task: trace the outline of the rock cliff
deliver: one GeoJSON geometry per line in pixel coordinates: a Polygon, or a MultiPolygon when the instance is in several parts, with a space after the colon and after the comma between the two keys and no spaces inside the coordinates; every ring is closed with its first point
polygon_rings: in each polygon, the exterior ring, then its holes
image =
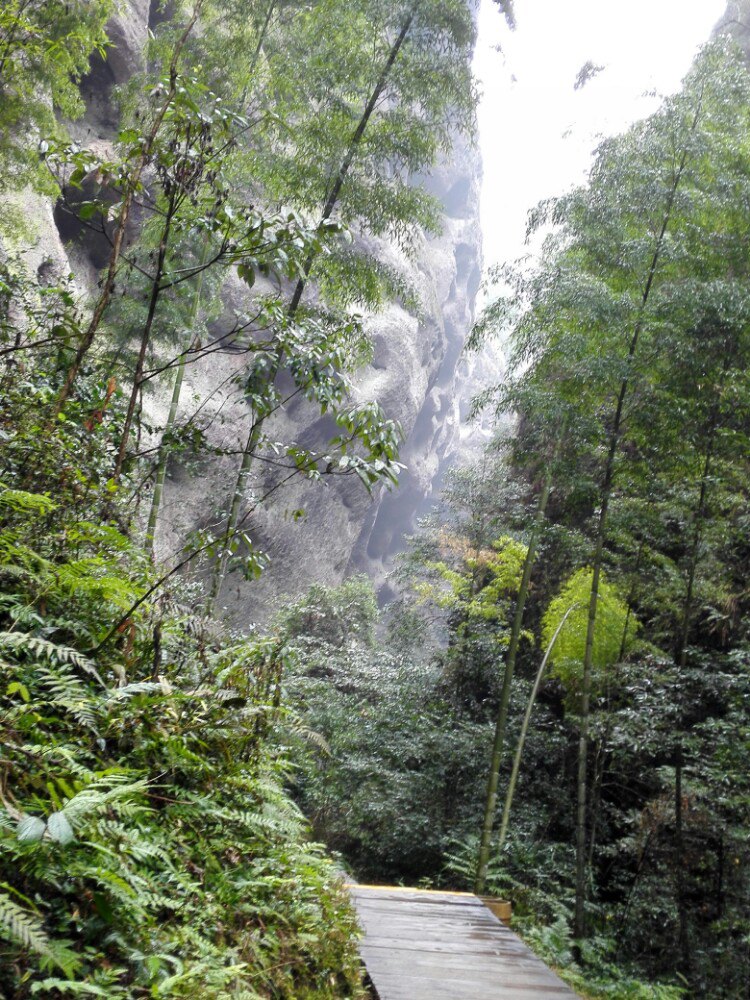
{"type": "MultiPolygon", "coordinates": [[[[247,582],[237,574],[228,577],[221,599],[238,625],[266,617],[281,595],[295,596],[314,582],[336,583],[352,572],[366,572],[382,583],[390,560],[439,485],[447,466],[455,459],[469,397],[461,391],[469,373],[460,353],[471,325],[481,276],[481,240],[479,220],[480,153],[467,141],[459,140],[448,159],[438,165],[424,183],[443,205],[442,232],[436,236],[418,235],[416,252],[408,257],[389,243],[371,240],[368,249],[402,274],[422,299],[418,314],[396,303],[366,320],[374,345],[374,361],[354,378],[353,393],[357,399],[377,399],[389,417],[400,422],[405,436],[401,459],[406,466],[399,489],[369,496],[359,481],[338,481],[329,486],[297,480],[281,489],[271,503],[260,505],[249,522],[251,538],[270,556],[270,565],[260,581],[247,582]]],[[[97,58],[83,88],[88,114],[72,128],[80,142],[104,147],[114,136],[115,118],[110,91],[141,67],[149,26],[149,0],[124,0],[108,31],[114,44],[105,61],[97,58]]],[[[210,522],[235,483],[237,459],[230,456],[201,461],[197,468],[170,467],[157,549],[165,557],[179,550],[187,531],[210,522]]],[[[239,449],[247,414],[235,391],[226,389],[244,359],[224,353],[188,372],[183,399],[201,407],[210,443],[228,452],[239,449]]],[[[73,245],[66,220],[40,197],[28,195],[21,203],[36,232],[36,241],[27,258],[33,267],[51,266],[61,274],[71,269],[93,291],[101,261],[93,244],[73,245]]],[[[303,441],[318,438],[327,430],[301,402],[278,416],[276,429],[303,441]]],[[[251,487],[259,496],[274,484],[269,474],[258,474],[251,487]]],[[[155,425],[164,422],[167,398],[150,402],[155,425]]],[[[230,285],[226,293],[230,299],[243,293],[230,285]]]]}
{"type": "Polygon", "coordinates": [[[737,42],[746,54],[750,57],[750,0],[729,0],[726,11],[715,27],[713,32],[714,36],[721,35],[731,35],[737,42]]]}

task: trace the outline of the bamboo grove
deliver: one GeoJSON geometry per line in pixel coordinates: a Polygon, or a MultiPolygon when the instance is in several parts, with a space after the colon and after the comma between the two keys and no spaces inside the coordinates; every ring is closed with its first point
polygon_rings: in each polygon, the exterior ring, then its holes
{"type": "MultiPolygon", "coordinates": [[[[747,481],[747,320],[748,292],[745,252],[748,220],[745,210],[747,71],[721,44],[704,53],[679,94],[649,119],[601,148],[587,187],[542,208],[533,225],[553,223],[536,270],[508,276],[514,286],[511,301],[502,305],[519,314],[514,323],[512,375],[500,391],[503,407],[515,406],[529,425],[519,433],[547,479],[560,493],[584,491],[592,547],[586,558],[591,577],[579,598],[588,604],[577,693],[580,730],[578,778],[575,935],[586,934],[589,719],[595,672],[607,664],[595,656],[600,584],[609,562],[617,566],[618,548],[638,552],[639,565],[628,582],[629,628],[653,614],[654,597],[638,574],[658,557],[641,534],[635,510],[679,527],[683,545],[673,555],[668,632],[655,638],[678,672],[686,670],[696,630],[707,625],[705,600],[711,592],[729,635],[741,625],[735,611],[745,585],[733,561],[723,566],[708,541],[713,532],[742,531],[747,481]],[[558,428],[559,438],[548,438],[550,426],[558,428]]],[[[680,873],[682,845],[676,847],[680,964],[690,965],[684,894],[680,873]]],[[[675,790],[675,837],[680,839],[683,807],[681,737],[676,736],[672,750],[675,790]]],[[[538,510],[545,512],[549,487],[541,493],[538,510]]],[[[631,637],[624,633],[619,652],[625,653],[631,637]]],[[[535,559],[534,545],[528,546],[527,563],[535,559]]]]}

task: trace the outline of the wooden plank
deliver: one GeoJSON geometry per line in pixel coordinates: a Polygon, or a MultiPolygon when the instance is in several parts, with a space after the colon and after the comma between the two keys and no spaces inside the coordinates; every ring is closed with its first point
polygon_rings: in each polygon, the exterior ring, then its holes
{"type": "Polygon", "coordinates": [[[566,1000],[575,996],[571,992],[565,993],[556,986],[544,985],[519,986],[507,981],[488,978],[481,981],[474,981],[467,978],[462,983],[448,982],[441,978],[434,977],[405,977],[399,974],[380,974],[376,983],[377,995],[381,1000],[435,1000],[442,998],[449,1000],[566,1000]]]}
{"type": "Polygon", "coordinates": [[[464,898],[473,902],[478,898],[472,893],[463,891],[443,890],[414,889],[410,887],[353,883],[346,883],[345,887],[351,889],[364,890],[368,890],[374,893],[385,894],[393,893],[404,894],[410,894],[424,898],[431,896],[440,896],[444,897],[448,896],[457,900],[464,898]]]}
{"type": "MultiPolygon", "coordinates": [[[[453,988],[457,985],[464,989],[470,984],[474,989],[487,984],[494,986],[498,980],[496,963],[491,963],[470,965],[464,962],[454,967],[441,963],[440,970],[440,981],[453,988]]],[[[395,955],[390,962],[380,963],[378,970],[378,982],[382,982],[387,975],[403,981],[411,980],[423,982],[434,978],[437,974],[434,965],[410,962],[407,967],[395,955]],[[403,972],[405,967],[409,969],[408,974],[403,972]]],[[[514,989],[556,992],[559,985],[552,981],[547,970],[539,971],[519,970],[514,967],[512,978],[507,981],[514,989]]],[[[364,949],[363,956],[366,960],[371,957],[364,949]]]]}
{"type": "Polygon", "coordinates": [[[489,981],[482,984],[477,984],[467,981],[458,992],[454,984],[446,983],[439,979],[422,979],[418,981],[407,978],[395,977],[390,979],[385,978],[379,979],[377,988],[379,1000],[561,1000],[576,996],[571,993],[565,994],[554,989],[534,987],[530,989],[517,988],[500,982],[489,981]]]}
{"type": "Polygon", "coordinates": [[[576,995],[539,959],[473,894],[408,889],[393,887],[350,885],[349,889],[364,933],[360,949],[363,960],[379,1000],[553,1000],[570,1000],[576,995]]]}
{"type": "MultiPolygon", "coordinates": [[[[505,960],[507,956],[493,953],[482,955],[471,954],[464,951],[443,952],[395,947],[382,951],[364,942],[360,949],[384,964],[391,964],[395,961],[411,969],[420,968],[434,968],[436,961],[435,956],[439,955],[440,967],[449,970],[466,968],[475,969],[479,968],[497,969],[497,959],[505,960]]],[[[513,961],[512,965],[522,979],[539,978],[547,979],[550,974],[548,969],[536,959],[524,957],[513,961]]]]}

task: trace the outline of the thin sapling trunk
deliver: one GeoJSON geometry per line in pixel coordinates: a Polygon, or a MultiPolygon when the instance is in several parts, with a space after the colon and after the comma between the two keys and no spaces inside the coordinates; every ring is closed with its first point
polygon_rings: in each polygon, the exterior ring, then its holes
{"type": "Polygon", "coordinates": [[[653,250],[639,307],[639,313],[629,344],[626,359],[626,373],[621,382],[609,436],[607,456],[599,499],[600,504],[592,564],[592,577],[583,666],[580,731],[578,756],[576,828],[576,881],[574,927],[574,937],[580,939],[586,935],[587,857],[586,812],[587,806],[587,761],[589,734],[591,686],[594,635],[596,624],[598,599],[608,515],[614,480],[616,459],[621,438],[625,401],[630,389],[630,369],[635,358],[644,324],[644,316],[649,300],[672,214],[674,201],[687,161],[687,150],[684,150],[670,187],[661,226],[653,250]]]}
{"type": "MultiPolygon", "coordinates": [[[[189,347],[180,356],[173,388],[168,415],[162,436],[145,541],[146,550],[153,557],[154,541],[162,499],[170,451],[168,439],[176,423],[185,371],[187,356],[196,343],[196,337],[193,332],[189,347]]],[[[209,249],[209,241],[206,237],[190,314],[190,331],[195,326],[200,308],[204,271],[209,249]]]]}
{"type": "Polygon", "coordinates": [[[162,282],[171,229],[175,214],[177,201],[176,189],[173,188],[170,196],[157,254],[156,268],[152,281],[148,310],[141,337],[130,397],[120,440],[114,473],[115,482],[120,478],[127,453],[128,442],[139,395],[142,386],[146,355],[150,341],[159,298],[162,288],[162,282]]]}
{"type": "MultiPolygon", "coordinates": [[[[324,222],[330,218],[339,198],[341,190],[372,115],[379,99],[387,84],[392,68],[407,37],[414,19],[415,14],[413,10],[406,18],[394,43],[376,84],[372,92],[327,196],[320,220],[324,222]]],[[[290,315],[294,315],[299,305],[315,258],[309,255],[304,266],[304,276],[298,280],[290,305],[290,315]]]]}
{"type": "Polygon", "coordinates": [[[84,332],[56,400],[53,414],[54,418],[63,410],[70,395],[84,360],[92,346],[115,289],[115,282],[131,209],[144,172],[149,162],[164,119],[177,93],[178,65],[182,51],[199,17],[204,0],[196,0],[191,17],[176,44],[172,54],[169,70],[169,87],[143,143],[143,151],[137,159],[126,185],[115,231],[106,276],[102,284],[102,289],[88,325],[84,332]]]}
{"type": "Polygon", "coordinates": [[[509,823],[509,819],[525,742],[533,710],[549,658],[561,631],[569,615],[579,606],[575,604],[568,608],[553,635],[548,645],[538,670],[528,702],[521,729],[512,767],[511,774],[506,794],[499,835],[499,852],[503,848],[509,823]]]}
{"type": "MultiPolygon", "coordinates": [[[[694,592],[704,526],[707,513],[707,500],[720,413],[720,393],[718,393],[711,409],[705,453],[694,519],[680,633],[675,660],[681,676],[686,669],[690,631],[693,614],[694,592]]],[[[682,741],[678,735],[674,750],[675,782],[674,793],[675,835],[674,849],[675,891],[678,919],[678,945],[681,967],[684,974],[688,973],[691,962],[688,926],[688,912],[685,887],[683,778],[684,756],[682,741]]],[[[729,366],[729,353],[725,357],[722,375],[724,377],[729,366]]]]}

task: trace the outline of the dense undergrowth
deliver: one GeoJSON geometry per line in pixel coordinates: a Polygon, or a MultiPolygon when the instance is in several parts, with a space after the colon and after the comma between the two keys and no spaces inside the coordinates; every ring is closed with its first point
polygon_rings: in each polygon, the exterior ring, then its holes
{"type": "Polygon", "coordinates": [[[443,508],[416,534],[396,576],[403,599],[379,621],[373,588],[360,581],[318,589],[280,614],[268,636],[231,629],[220,617],[225,579],[257,576],[267,563],[253,517],[290,479],[362,481],[367,488],[397,481],[399,428],[373,402],[353,402],[351,374],[373,355],[361,315],[396,299],[418,313],[419,292],[372,254],[373,237],[388,237],[405,257],[438,225],[439,205],[412,178],[425,175],[456,132],[472,131],[471,12],[462,0],[405,5],[368,0],[308,4],[222,0],[172,4],[153,28],[146,62],[111,95],[117,125],[105,143],[81,149],[62,122],[84,111],[78,87],[93,54],[106,59],[109,6],[14,0],[0,9],[0,187],[51,195],[81,272],[66,277],[57,259],[36,255],[34,226],[15,211],[0,220],[0,991],[13,1000],[78,996],[352,1000],[363,996],[352,914],[321,839],[361,877],[483,889],[512,899],[517,929],[586,996],[616,998],[745,997],[750,973],[748,871],[750,649],[748,470],[750,75],[736,52],[720,44],[704,52],[679,95],[598,152],[589,184],[538,208],[530,228],[547,234],[536,262],[498,272],[504,295],[488,309],[474,336],[510,335],[508,377],[477,403],[519,415],[513,436],[449,482],[443,508]],[[211,462],[223,463],[230,489],[208,499],[201,524],[172,521],[162,502],[172,471],[194,478],[211,462]],[[232,366],[201,400],[182,389],[188,365],[209,373],[228,354],[232,366]],[[299,404],[315,434],[285,418],[299,404]]]}
{"type": "MultiPolygon", "coordinates": [[[[318,588],[280,616],[279,626],[295,655],[288,676],[288,698],[302,717],[326,739],[319,747],[296,739],[303,766],[293,777],[295,791],[319,836],[340,852],[361,880],[471,891],[474,880],[489,747],[492,739],[491,713],[499,693],[499,680],[490,665],[492,635],[475,636],[470,649],[453,646],[446,652],[425,637],[425,620],[392,608],[380,619],[370,584],[362,579],[333,590],[318,588]]],[[[684,994],[677,983],[658,983],[627,958],[614,932],[624,911],[616,904],[595,906],[597,929],[577,961],[571,932],[574,858],[565,814],[571,792],[569,774],[575,735],[570,722],[557,716],[559,692],[548,686],[529,743],[517,811],[502,854],[493,852],[486,892],[513,902],[513,929],[582,996],[620,1000],[674,1000],[684,994]]],[[[511,705],[512,735],[515,739],[530,684],[521,677],[511,705]]]]}
{"type": "Polygon", "coordinates": [[[156,574],[143,550],[122,531],[129,512],[122,493],[103,472],[112,448],[106,429],[89,418],[87,398],[52,425],[38,419],[50,390],[45,371],[23,364],[5,377],[0,427],[6,459],[0,490],[0,662],[2,666],[2,759],[0,777],[0,992],[14,1000],[29,996],[174,997],[335,997],[360,995],[353,919],[331,862],[311,839],[304,819],[283,790],[289,771],[280,726],[295,727],[278,703],[283,655],[275,641],[233,636],[195,608],[195,588],[184,582],[146,598],[156,574]]]}

